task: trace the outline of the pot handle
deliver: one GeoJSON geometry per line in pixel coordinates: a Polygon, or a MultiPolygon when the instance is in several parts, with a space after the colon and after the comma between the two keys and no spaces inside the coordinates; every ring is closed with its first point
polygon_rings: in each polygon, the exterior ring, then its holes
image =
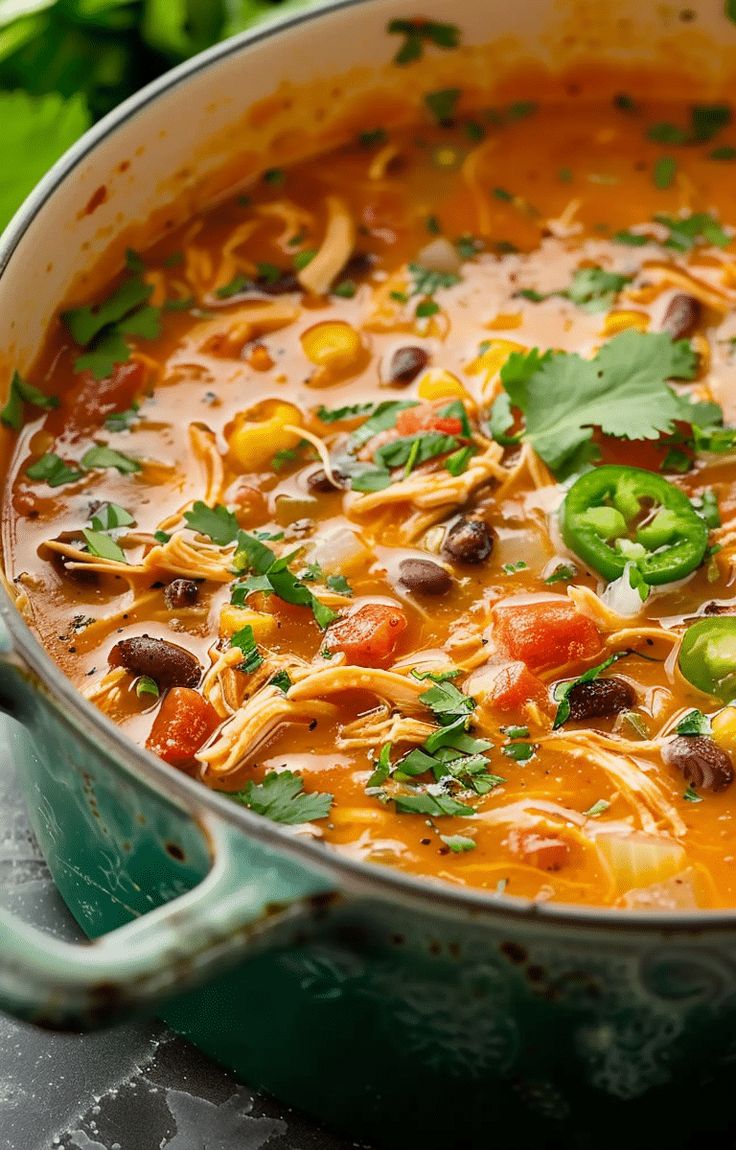
{"type": "MultiPolygon", "coordinates": [[[[289,942],[312,919],[323,913],[331,888],[327,880],[286,856],[245,837],[241,830],[209,814],[197,820],[209,840],[213,865],[201,882],[186,893],[90,943],[65,943],[28,924],[0,906],[0,1009],[16,1017],[54,1029],[91,1030],[158,1009],[162,1001],[205,982],[211,976],[250,954],[289,942]]],[[[0,615],[0,686],[12,689],[15,676],[25,676],[13,652],[8,630],[0,615]]]]}

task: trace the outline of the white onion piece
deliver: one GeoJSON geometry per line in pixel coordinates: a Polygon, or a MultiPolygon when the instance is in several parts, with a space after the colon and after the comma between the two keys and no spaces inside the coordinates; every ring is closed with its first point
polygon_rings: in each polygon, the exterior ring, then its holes
{"type": "Polygon", "coordinates": [[[695,871],[691,867],[665,880],[643,888],[631,890],[622,897],[621,905],[629,909],[640,910],[682,910],[697,909],[701,904],[698,894],[695,871]]]}
{"type": "Polygon", "coordinates": [[[685,849],[673,839],[640,833],[633,833],[625,836],[613,835],[600,835],[596,841],[596,848],[600,858],[610,871],[620,893],[662,882],[683,870],[686,860],[685,849]]]}
{"type": "Polygon", "coordinates": [[[642,613],[643,603],[638,590],[631,585],[630,578],[631,564],[626,564],[623,574],[617,579],[610,583],[600,597],[603,604],[620,616],[626,618],[633,618],[642,613]]]}
{"type": "Polygon", "coordinates": [[[346,527],[337,527],[318,539],[309,556],[310,561],[317,563],[328,574],[345,569],[358,562],[365,560],[367,553],[365,546],[355,532],[346,527]]]}
{"type": "Polygon", "coordinates": [[[462,266],[462,262],[454,245],[444,237],[438,237],[421,249],[417,257],[417,263],[430,271],[446,274],[458,274],[462,266]]]}

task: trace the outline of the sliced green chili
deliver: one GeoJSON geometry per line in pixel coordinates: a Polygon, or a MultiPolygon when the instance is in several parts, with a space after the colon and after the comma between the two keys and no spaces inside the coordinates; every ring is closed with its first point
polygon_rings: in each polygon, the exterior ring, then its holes
{"type": "Polygon", "coordinates": [[[708,542],[708,528],[685,494],[665,478],[643,469],[623,466],[604,465],[584,473],[571,487],[563,504],[561,515],[562,534],[567,546],[610,582],[624,573],[627,563],[633,563],[646,583],[654,585],[669,583],[685,577],[703,562],[708,542]]]}
{"type": "Polygon", "coordinates": [[[683,636],[678,661],[680,670],[687,681],[700,690],[725,702],[729,702],[736,698],[736,616],[721,616],[710,618],[705,618],[690,626],[683,636]]]}

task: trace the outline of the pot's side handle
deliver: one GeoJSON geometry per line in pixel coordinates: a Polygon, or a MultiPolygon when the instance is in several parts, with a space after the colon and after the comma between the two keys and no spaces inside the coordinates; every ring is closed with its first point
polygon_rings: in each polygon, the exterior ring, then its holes
{"type": "MultiPolygon", "coordinates": [[[[213,974],[253,952],[287,942],[314,916],[323,912],[330,888],[327,880],[273,849],[256,842],[219,818],[203,823],[211,845],[213,865],[201,883],[190,891],[91,943],[62,942],[26,923],[4,908],[0,908],[0,1010],[49,1028],[87,1030],[156,1010],[165,999],[203,983],[213,974]]],[[[31,689],[13,651],[8,631],[0,615],[0,711],[31,689]]]]}

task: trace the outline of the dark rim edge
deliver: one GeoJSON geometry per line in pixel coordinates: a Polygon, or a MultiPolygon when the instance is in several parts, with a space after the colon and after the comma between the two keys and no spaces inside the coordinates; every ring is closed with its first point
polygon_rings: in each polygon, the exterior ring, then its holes
{"type": "MultiPolygon", "coordinates": [[[[560,903],[538,903],[503,894],[496,895],[412,876],[390,867],[351,860],[311,842],[299,840],[274,823],[232,803],[203,784],[172,770],[129,738],[92,705],[64,675],[26,625],[5,588],[0,583],[0,612],[5,618],[17,650],[55,700],[68,706],[67,723],[79,716],[86,733],[94,735],[131,776],[179,804],[189,816],[204,822],[209,813],[248,832],[254,838],[330,877],[353,893],[367,898],[400,894],[424,910],[442,910],[456,916],[462,912],[479,922],[483,918],[536,923],[547,928],[574,927],[612,930],[619,934],[684,933],[691,936],[736,927],[736,910],[648,913],[560,903]]],[[[165,93],[220,62],[271,37],[342,10],[368,4],[371,0],[325,0],[319,7],[285,16],[270,17],[265,23],[214,46],[175,67],[134,94],[92,127],[59,159],[22,204],[0,237],[0,277],[5,273],[18,246],[37,215],[60,186],[99,143],[165,93]]]]}

